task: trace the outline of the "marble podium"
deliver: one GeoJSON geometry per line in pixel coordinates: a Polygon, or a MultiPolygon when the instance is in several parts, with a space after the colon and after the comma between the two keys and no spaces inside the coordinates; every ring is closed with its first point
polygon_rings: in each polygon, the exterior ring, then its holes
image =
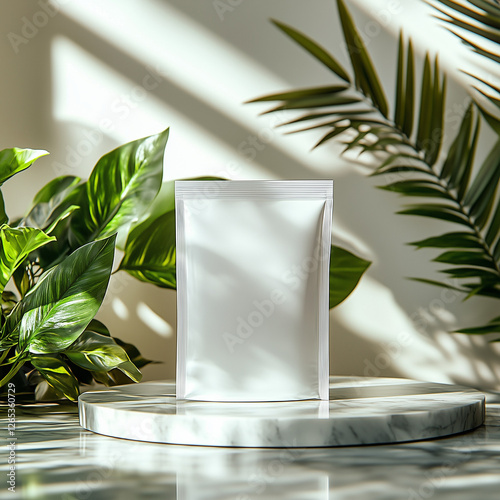
{"type": "Polygon", "coordinates": [[[122,386],[110,389],[83,393],[79,399],[79,411],[80,425],[86,429],[103,435],[134,440],[174,444],[235,447],[325,447],[393,443],[442,437],[467,431],[482,425],[484,421],[484,396],[475,390],[458,386],[392,378],[330,377],[330,401],[315,400],[268,403],[219,403],[188,401],[177,401],[175,397],[175,383],[153,382],[122,386]]]}

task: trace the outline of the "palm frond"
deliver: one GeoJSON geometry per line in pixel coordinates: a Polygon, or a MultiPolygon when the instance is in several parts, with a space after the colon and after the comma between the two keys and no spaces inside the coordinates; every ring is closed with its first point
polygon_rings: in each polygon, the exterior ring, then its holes
{"type": "Polygon", "coordinates": [[[500,5],[494,0],[464,0],[460,2],[449,0],[428,0],[426,1],[445,17],[435,16],[453,27],[448,29],[465,43],[473,47],[476,45],[464,36],[456,32],[454,28],[458,28],[496,43],[500,43],[500,5]],[[444,8],[439,5],[440,3],[444,8]]]}
{"type": "MultiPolygon", "coordinates": [[[[500,42],[500,4],[495,0],[463,0],[459,2],[452,0],[426,0],[426,2],[436,9],[442,16],[435,16],[446,24],[448,30],[456,36],[474,52],[496,63],[500,63],[500,54],[497,49],[500,42]],[[492,48],[488,48],[488,43],[492,48]]],[[[485,93],[479,88],[473,87],[495,105],[500,108],[500,99],[485,93]]],[[[470,75],[481,83],[494,89],[497,96],[500,91],[485,80],[474,75],[470,75]]],[[[500,136],[500,128],[494,128],[500,136]]]]}
{"type": "MultiPolygon", "coordinates": [[[[458,132],[445,154],[441,154],[446,96],[446,77],[442,74],[437,57],[425,56],[419,86],[416,81],[415,58],[411,41],[400,35],[398,47],[395,101],[390,114],[386,95],[367,50],[343,1],[337,0],[345,40],[352,67],[352,76],[342,79],[349,84],[343,84],[332,93],[324,88],[302,90],[306,95],[292,91],[254,99],[253,102],[281,101],[270,112],[288,109],[306,109],[306,114],[286,122],[287,126],[301,124],[306,126],[296,131],[322,129],[326,131],[314,147],[342,138],[347,150],[356,149],[365,154],[377,152],[380,163],[370,175],[391,174],[391,181],[380,188],[421,200],[397,212],[402,214],[429,217],[458,225],[460,229],[411,243],[418,248],[432,248],[442,250],[434,260],[448,266],[440,271],[447,277],[444,281],[413,278],[417,281],[461,291],[467,297],[478,295],[500,298],[500,200],[497,192],[500,181],[500,139],[493,147],[481,165],[477,165],[476,154],[481,121],[485,120],[493,127],[500,122],[483,107],[471,103],[463,116],[458,132]],[[419,106],[415,97],[418,87],[420,95],[419,106]]],[[[311,39],[293,28],[274,23],[322,62],[326,61],[337,79],[339,62],[322,47],[320,58],[310,47],[318,47],[311,39]]],[[[489,22],[496,22],[495,13],[488,0],[469,0],[470,8],[475,8],[475,17],[487,17],[489,22]]],[[[486,97],[491,97],[493,104],[500,106],[500,101],[483,91],[486,97]]],[[[455,2],[442,2],[449,7],[455,2]]],[[[500,90],[490,85],[492,91],[500,90]]]]}

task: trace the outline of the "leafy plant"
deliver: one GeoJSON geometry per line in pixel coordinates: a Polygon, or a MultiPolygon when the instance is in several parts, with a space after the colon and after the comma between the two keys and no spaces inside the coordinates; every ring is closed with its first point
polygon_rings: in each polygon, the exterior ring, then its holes
{"type": "MultiPolygon", "coordinates": [[[[431,0],[427,2],[440,12],[436,17],[444,22],[450,31],[474,52],[490,60],[494,63],[500,64],[500,56],[498,51],[491,51],[487,45],[500,44],[500,4],[494,0],[466,0],[462,5],[448,0],[431,0]]],[[[473,87],[493,109],[500,112],[500,87],[477,76],[466,72],[471,77],[482,84],[487,91],[474,85],[473,87]]],[[[500,136],[500,127],[496,118],[492,117],[490,112],[479,100],[475,99],[483,114],[494,131],[500,136]]]]}
{"type": "MultiPolygon", "coordinates": [[[[497,189],[500,178],[500,139],[495,143],[484,161],[478,166],[475,159],[481,124],[484,118],[495,130],[500,130],[500,121],[471,102],[462,118],[459,130],[445,154],[441,153],[443,137],[446,79],[440,72],[438,58],[425,54],[420,85],[420,100],[416,100],[415,56],[411,40],[407,40],[400,34],[398,50],[395,99],[390,108],[385,92],[366,47],[343,0],[336,0],[352,71],[348,72],[335,57],[306,35],[278,21],[273,21],[276,26],[332,72],[334,76],[333,85],[280,92],[255,99],[249,102],[280,102],[267,112],[305,109],[304,114],[283,124],[301,126],[292,132],[319,129],[327,129],[315,147],[337,138],[345,144],[344,152],[356,149],[361,153],[370,154],[380,162],[371,174],[391,180],[379,187],[420,200],[397,213],[435,218],[457,225],[460,229],[411,243],[418,248],[433,248],[442,251],[434,260],[449,266],[441,270],[445,277],[441,281],[419,278],[415,280],[465,293],[465,299],[477,294],[500,299],[500,202],[497,198],[497,189]]],[[[486,325],[461,331],[465,333],[485,333],[500,332],[500,319],[496,318],[486,325]]]]}
{"type": "MultiPolygon", "coordinates": [[[[87,181],[71,176],[64,176],[52,180],[37,193],[26,216],[9,223],[0,190],[0,306],[0,389],[10,381],[16,381],[16,393],[37,391],[39,397],[66,397],[73,400],[77,398],[80,385],[95,382],[112,385],[141,379],[140,368],[149,363],[134,346],[111,336],[106,326],[94,318],[104,298],[113,265],[116,240],[124,240],[124,255],[117,271],[124,270],[139,280],[165,288],[175,289],[175,242],[174,181],[163,183],[163,155],[168,137],[168,129],[161,133],[128,143],[103,156],[97,163],[87,181]],[[5,289],[11,281],[16,285],[17,293],[5,289]],[[50,390],[41,394],[48,383],[50,390]]],[[[370,263],[334,245],[330,270],[330,306],[334,307],[349,295],[370,263]]],[[[28,167],[48,152],[13,148],[0,151],[0,186],[12,176],[28,167]]]]}
{"type": "Polygon", "coordinates": [[[442,16],[438,15],[437,18],[446,22],[450,31],[476,52],[500,64],[500,55],[487,49],[476,42],[468,36],[462,35],[461,30],[467,31],[471,34],[477,35],[496,44],[500,44],[500,4],[494,0],[466,0],[462,3],[458,3],[450,0],[435,0],[427,2],[439,11],[442,16]]]}
{"type": "MultiPolygon", "coordinates": [[[[150,206],[160,190],[163,172],[163,156],[168,136],[168,129],[162,133],[126,144],[101,157],[87,182],[72,176],[58,177],[38,191],[26,216],[9,224],[1,194],[0,262],[1,321],[0,342],[0,387],[15,379],[18,392],[31,391],[44,379],[50,387],[49,396],[76,399],[79,393],[79,385],[95,381],[111,385],[124,381],[118,371],[136,383],[141,377],[140,368],[150,362],[142,357],[135,347],[112,337],[106,327],[94,318],[104,298],[113,265],[116,235],[128,231],[129,226],[150,206]],[[17,294],[5,289],[11,278],[17,287],[17,294]]],[[[48,152],[13,148],[0,151],[0,185],[48,152]]]]}

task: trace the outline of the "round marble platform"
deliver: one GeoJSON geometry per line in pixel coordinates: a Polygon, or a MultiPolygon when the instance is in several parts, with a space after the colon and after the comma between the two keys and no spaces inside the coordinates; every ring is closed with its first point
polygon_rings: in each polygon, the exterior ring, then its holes
{"type": "Polygon", "coordinates": [[[100,391],[86,392],[79,397],[80,426],[91,431],[114,437],[162,443],[193,445],[239,447],[326,447],[404,442],[440,437],[468,431],[484,423],[484,396],[475,390],[458,386],[392,378],[330,377],[330,402],[317,400],[264,403],[218,403],[175,400],[175,383],[153,382],[122,386],[100,391]]]}

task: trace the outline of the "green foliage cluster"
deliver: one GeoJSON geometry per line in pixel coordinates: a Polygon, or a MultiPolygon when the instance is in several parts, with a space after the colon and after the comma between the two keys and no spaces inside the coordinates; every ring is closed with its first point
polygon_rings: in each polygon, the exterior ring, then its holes
{"type": "MultiPolygon", "coordinates": [[[[315,147],[334,139],[341,140],[345,145],[344,151],[355,150],[373,155],[380,162],[370,175],[391,180],[379,187],[417,200],[397,213],[438,219],[457,225],[456,230],[410,243],[417,248],[432,248],[441,251],[434,261],[448,265],[440,271],[444,275],[442,280],[414,278],[418,281],[462,292],[466,298],[477,295],[500,298],[500,202],[498,195],[500,176],[500,122],[492,110],[471,100],[461,120],[459,130],[447,151],[442,152],[446,93],[446,78],[440,70],[437,56],[425,55],[419,83],[416,78],[414,49],[411,41],[400,34],[396,66],[396,89],[394,101],[390,107],[383,87],[367,49],[343,0],[336,0],[352,71],[347,71],[333,55],[306,35],[278,21],[273,21],[276,26],[332,72],[334,77],[333,85],[276,93],[255,99],[249,102],[279,102],[269,112],[288,110],[305,110],[304,114],[281,125],[300,125],[293,132],[320,129],[327,130],[315,147]],[[499,136],[482,163],[475,160],[482,122],[486,122],[499,136]]],[[[449,23],[500,42],[500,7],[496,3],[485,0],[468,0],[473,8],[461,6],[454,2],[440,0],[443,5],[473,19],[469,23],[448,10],[441,10],[449,23]]],[[[500,332],[500,316],[485,325],[459,330],[464,333],[477,334],[500,332]]],[[[477,88],[488,103],[500,108],[500,99],[489,92],[477,88]]],[[[477,43],[467,42],[478,52],[499,63],[498,55],[484,50],[477,43]]],[[[500,88],[476,78],[497,96],[500,88]]]]}

